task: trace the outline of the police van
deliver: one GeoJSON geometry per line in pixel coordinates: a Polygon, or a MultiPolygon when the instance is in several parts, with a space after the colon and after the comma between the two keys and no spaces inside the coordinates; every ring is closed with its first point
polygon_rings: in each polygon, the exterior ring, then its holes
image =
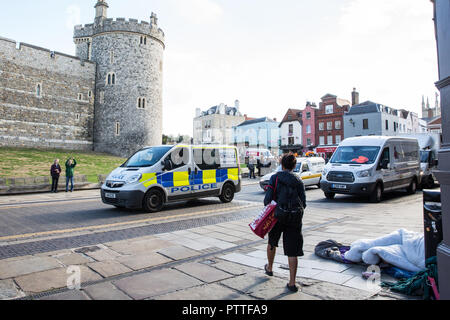
{"type": "Polygon", "coordinates": [[[203,146],[177,145],[173,146],[157,146],[143,148],[130,157],[125,163],[110,174],[101,188],[101,195],[103,203],[122,208],[143,209],[148,212],[156,212],[161,210],[165,203],[209,197],[219,197],[222,202],[227,203],[232,201],[236,192],[241,192],[241,175],[237,148],[228,146],[215,146],[211,145],[203,146]]]}
{"type": "Polygon", "coordinates": [[[336,194],[366,195],[374,203],[381,201],[383,192],[406,188],[410,194],[414,194],[420,182],[420,169],[419,146],[417,139],[380,136],[366,136],[346,139],[342,141],[323,171],[322,179],[320,185],[327,199],[333,199],[336,194]]]}
{"type": "MultiPolygon", "coordinates": [[[[296,167],[292,172],[301,178],[305,186],[318,186],[320,189],[320,181],[322,176],[322,172],[325,166],[325,160],[320,157],[301,157],[296,159],[297,161],[296,167]]],[[[265,190],[270,181],[271,177],[278,172],[282,171],[282,167],[280,164],[277,169],[271,173],[264,176],[260,179],[260,187],[265,190]]]]}

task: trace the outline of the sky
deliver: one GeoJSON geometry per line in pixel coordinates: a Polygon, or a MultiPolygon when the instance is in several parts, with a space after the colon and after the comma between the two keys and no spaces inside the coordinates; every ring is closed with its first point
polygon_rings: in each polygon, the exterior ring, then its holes
{"type": "MultiPolygon", "coordinates": [[[[163,114],[163,134],[191,134],[196,107],[204,110],[221,103],[233,106],[236,99],[240,100],[240,111],[251,117],[269,117],[281,120],[288,108],[303,109],[307,101],[319,103],[322,96],[329,93],[350,101],[353,88],[360,92],[360,102],[369,100],[396,108],[403,108],[421,114],[422,96],[428,97],[434,107],[436,89],[434,84],[438,79],[437,53],[434,31],[432,2],[424,0],[159,0],[106,0],[109,5],[108,18],[123,17],[149,21],[151,12],[155,12],[166,35],[166,49],[164,55],[163,114]]],[[[0,36],[74,55],[73,25],[92,23],[95,15],[94,7],[96,0],[37,0],[3,1],[0,16],[0,36]]]]}

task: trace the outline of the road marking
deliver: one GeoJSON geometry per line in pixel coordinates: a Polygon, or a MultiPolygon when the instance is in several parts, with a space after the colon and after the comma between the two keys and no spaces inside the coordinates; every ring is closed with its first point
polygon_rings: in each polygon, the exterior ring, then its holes
{"type": "Polygon", "coordinates": [[[5,241],[36,237],[51,235],[61,234],[84,231],[89,230],[96,230],[116,227],[137,224],[152,222],[163,221],[171,219],[188,217],[193,216],[215,213],[220,212],[224,212],[237,211],[263,205],[256,203],[246,205],[237,207],[222,209],[209,210],[185,214],[162,217],[151,218],[138,220],[121,222],[117,223],[101,225],[84,227],[68,229],[48,231],[42,232],[32,233],[17,235],[10,236],[0,237],[0,241],[5,241]]]}
{"type": "Polygon", "coordinates": [[[76,201],[77,203],[80,202],[90,202],[97,201],[101,200],[100,196],[99,198],[89,199],[75,199],[59,200],[55,201],[39,202],[24,203],[19,205],[11,204],[5,204],[0,205],[0,210],[13,209],[28,207],[34,207],[41,206],[54,205],[63,204],[67,202],[76,201]]]}

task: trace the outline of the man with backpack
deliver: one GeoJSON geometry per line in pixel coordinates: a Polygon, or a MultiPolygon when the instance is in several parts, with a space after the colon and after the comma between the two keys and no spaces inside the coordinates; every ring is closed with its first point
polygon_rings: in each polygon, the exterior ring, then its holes
{"type": "Polygon", "coordinates": [[[296,277],[298,262],[298,257],[304,255],[303,250],[302,221],[304,210],[306,207],[306,197],[304,184],[300,178],[292,172],[296,166],[297,161],[293,154],[285,154],[281,160],[282,170],[271,177],[264,200],[264,205],[269,204],[273,199],[278,203],[275,212],[275,217],[279,220],[269,233],[269,238],[267,250],[268,263],[265,267],[265,273],[270,276],[273,276],[272,268],[276,252],[281,235],[283,235],[283,241],[284,253],[288,258],[290,273],[290,280],[286,287],[292,292],[297,292],[296,277]]]}

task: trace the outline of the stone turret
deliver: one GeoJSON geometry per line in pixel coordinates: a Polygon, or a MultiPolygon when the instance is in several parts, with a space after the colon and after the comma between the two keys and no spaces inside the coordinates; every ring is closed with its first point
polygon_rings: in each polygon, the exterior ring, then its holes
{"type": "Polygon", "coordinates": [[[75,26],[74,39],[77,49],[77,54],[80,58],[97,62],[97,73],[95,97],[94,151],[106,152],[125,157],[145,146],[158,145],[162,143],[162,90],[163,54],[165,47],[165,39],[164,32],[158,28],[158,19],[153,12],[148,22],[121,18],[112,19],[107,17],[108,4],[104,0],[99,0],[95,6],[96,14],[94,23],[81,26],[75,26]]]}

